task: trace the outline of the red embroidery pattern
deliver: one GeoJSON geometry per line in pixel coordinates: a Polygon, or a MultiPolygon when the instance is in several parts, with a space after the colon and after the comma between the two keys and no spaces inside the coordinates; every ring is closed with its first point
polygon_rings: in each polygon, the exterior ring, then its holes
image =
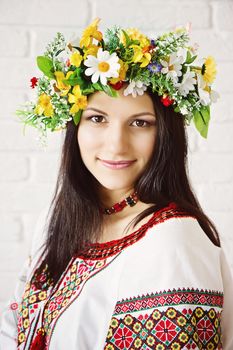
{"type": "Polygon", "coordinates": [[[44,329],[49,337],[51,333],[52,325],[57,319],[61,312],[63,312],[67,306],[71,303],[73,299],[77,298],[84,284],[91,276],[95,274],[106,266],[107,260],[98,261],[75,259],[67,270],[67,272],[63,278],[61,282],[57,287],[53,294],[49,299],[44,310],[44,329]]]}
{"type": "Polygon", "coordinates": [[[38,349],[38,344],[45,344],[39,348],[42,350],[47,347],[49,342],[52,328],[55,324],[59,316],[72,301],[74,299],[78,296],[85,282],[93,275],[106,266],[107,260],[98,261],[84,260],[73,258],[67,268],[60,280],[60,281],[53,290],[41,290],[36,288],[43,286],[38,283],[38,277],[34,276],[31,282],[27,284],[20,308],[20,315],[18,321],[18,347],[23,350],[26,343],[31,343],[30,350],[38,349]],[[40,306],[39,301],[45,300],[47,299],[45,304],[43,307],[43,325],[38,323],[36,327],[41,331],[39,332],[34,331],[34,339],[27,340],[27,336],[34,318],[32,314],[37,308],[38,314],[40,306]]]}
{"type": "Polygon", "coordinates": [[[172,202],[169,206],[158,211],[154,213],[152,217],[148,221],[148,222],[143,225],[137,230],[130,234],[120,239],[111,241],[106,243],[94,243],[87,249],[82,252],[79,256],[84,259],[86,258],[95,259],[104,259],[107,257],[112,256],[121,251],[128,246],[133,244],[143,237],[144,237],[148,229],[171,218],[188,217],[192,217],[191,215],[177,208],[176,204],[172,202]]]}
{"type": "Polygon", "coordinates": [[[50,290],[50,286],[52,286],[52,281],[49,277],[48,271],[47,270],[47,266],[43,266],[41,270],[37,270],[34,275],[30,282],[26,283],[25,289],[22,300],[21,304],[19,305],[18,324],[18,346],[19,346],[26,341],[28,331],[34,318],[34,316],[38,311],[39,307],[39,303],[46,299],[48,295],[50,290]]]}
{"type": "Polygon", "coordinates": [[[169,290],[154,294],[148,294],[145,296],[136,298],[124,299],[121,301],[117,302],[114,312],[114,315],[117,315],[129,312],[132,312],[150,309],[155,307],[170,306],[174,306],[182,304],[204,305],[221,308],[223,305],[223,294],[220,292],[215,292],[204,290],[199,290],[192,288],[190,289],[174,289],[171,291],[169,290]]]}
{"type": "Polygon", "coordinates": [[[151,349],[163,350],[170,349],[174,350],[185,349],[209,349],[213,350],[217,349],[222,350],[221,333],[220,322],[223,303],[223,294],[219,292],[196,290],[192,289],[190,290],[180,289],[171,291],[134,298],[118,302],[115,308],[115,312],[112,318],[105,345],[104,350],[110,350],[129,349],[133,350],[140,349],[153,350],[151,349]],[[155,304],[158,307],[154,308],[155,304]]]}

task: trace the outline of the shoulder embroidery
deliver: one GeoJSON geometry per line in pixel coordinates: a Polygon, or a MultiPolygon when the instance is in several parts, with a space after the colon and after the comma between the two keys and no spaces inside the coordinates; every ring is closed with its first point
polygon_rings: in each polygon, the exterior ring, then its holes
{"type": "Polygon", "coordinates": [[[144,296],[127,299],[117,302],[110,325],[104,349],[107,350],[130,349],[145,349],[150,350],[154,349],[163,350],[170,349],[174,350],[185,349],[222,349],[220,320],[223,304],[223,294],[220,292],[185,288],[183,289],[174,289],[144,296]]]}
{"type": "Polygon", "coordinates": [[[154,213],[154,214],[148,221],[148,222],[143,225],[137,230],[129,235],[117,240],[115,240],[105,243],[94,243],[80,254],[79,257],[84,258],[96,259],[97,260],[104,259],[107,257],[112,256],[121,251],[125,248],[133,244],[139,240],[144,237],[148,229],[171,218],[192,217],[191,215],[186,212],[181,210],[182,209],[177,208],[176,204],[172,202],[169,206],[158,211],[154,213]]]}

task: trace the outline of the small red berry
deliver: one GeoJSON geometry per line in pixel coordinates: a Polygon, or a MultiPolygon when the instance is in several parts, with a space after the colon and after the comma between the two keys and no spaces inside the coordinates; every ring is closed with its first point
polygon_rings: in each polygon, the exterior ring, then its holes
{"type": "Polygon", "coordinates": [[[37,86],[38,79],[35,77],[34,77],[30,80],[31,84],[31,88],[35,88],[36,84],[37,86]]]}
{"type": "Polygon", "coordinates": [[[110,84],[112,88],[116,90],[120,90],[124,84],[124,82],[122,81],[120,81],[115,84],[110,84]]]}
{"type": "Polygon", "coordinates": [[[165,96],[167,97],[163,97],[162,96],[161,101],[163,104],[163,105],[167,107],[168,106],[172,104],[173,104],[174,100],[169,98],[169,96],[165,96]]]}

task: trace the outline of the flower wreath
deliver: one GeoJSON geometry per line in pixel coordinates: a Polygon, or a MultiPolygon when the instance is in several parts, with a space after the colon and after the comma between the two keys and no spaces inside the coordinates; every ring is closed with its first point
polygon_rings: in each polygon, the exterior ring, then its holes
{"type": "Polygon", "coordinates": [[[31,87],[36,88],[37,94],[36,102],[27,102],[22,110],[17,110],[17,114],[25,125],[30,125],[39,129],[41,137],[47,136],[47,130],[56,131],[65,128],[68,121],[73,120],[76,125],[79,123],[82,112],[87,107],[87,96],[97,91],[103,91],[110,96],[118,97],[117,91],[127,81],[127,86],[124,90],[124,96],[130,94],[134,97],[141,95],[149,88],[161,97],[161,102],[166,106],[172,106],[174,110],[183,116],[187,125],[193,120],[196,128],[205,139],[207,135],[210,115],[210,104],[216,101],[218,94],[211,87],[216,75],[216,65],[214,59],[210,56],[200,61],[197,57],[195,47],[189,46],[189,27],[181,27],[152,39],[149,38],[136,29],[125,29],[115,26],[106,30],[104,37],[98,29],[100,19],[96,18],[83,32],[82,36],[78,43],[74,41],[66,43],[64,36],[58,32],[55,38],[47,47],[44,56],[37,56],[37,65],[44,75],[40,78],[32,77],[31,82],[31,87]]]}

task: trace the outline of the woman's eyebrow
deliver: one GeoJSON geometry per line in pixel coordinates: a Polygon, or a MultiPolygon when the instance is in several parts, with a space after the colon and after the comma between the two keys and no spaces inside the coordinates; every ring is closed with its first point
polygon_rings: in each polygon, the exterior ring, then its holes
{"type": "MultiPolygon", "coordinates": [[[[152,112],[148,112],[144,111],[146,112],[137,113],[130,116],[133,117],[137,117],[145,115],[150,115],[155,117],[155,114],[151,113],[152,112]]],[[[109,115],[105,112],[93,107],[89,107],[85,109],[85,111],[89,110],[93,110],[94,111],[102,114],[106,116],[107,116],[109,115]]]]}

